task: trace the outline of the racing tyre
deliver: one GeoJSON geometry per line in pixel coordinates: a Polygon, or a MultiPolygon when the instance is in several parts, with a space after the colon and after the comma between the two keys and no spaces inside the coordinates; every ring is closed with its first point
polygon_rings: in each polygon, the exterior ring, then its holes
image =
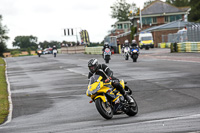
{"type": "Polygon", "coordinates": [[[132,100],[133,98],[134,104],[130,106],[129,105],[129,110],[125,113],[130,116],[135,116],[138,112],[138,107],[136,102],[134,98],[131,96],[132,100]]]}
{"type": "Polygon", "coordinates": [[[102,100],[101,98],[97,98],[95,101],[95,104],[98,111],[101,115],[103,117],[106,119],[111,119],[113,116],[113,111],[112,107],[108,104],[106,108],[106,105],[102,100]]]}
{"type": "Polygon", "coordinates": [[[132,60],[134,61],[132,62],[137,62],[137,58],[132,60]]]}
{"type": "Polygon", "coordinates": [[[154,48],[154,45],[151,45],[151,48],[154,48]]]}
{"type": "Polygon", "coordinates": [[[126,56],[125,60],[128,60],[129,58],[129,56],[126,56]]]}
{"type": "Polygon", "coordinates": [[[105,62],[108,63],[109,63],[109,59],[106,59],[105,62]]]}
{"type": "Polygon", "coordinates": [[[133,62],[137,62],[138,55],[137,57],[136,53],[134,56],[133,54],[133,62]]]}
{"type": "Polygon", "coordinates": [[[145,47],[145,50],[149,50],[149,47],[145,47]]]}

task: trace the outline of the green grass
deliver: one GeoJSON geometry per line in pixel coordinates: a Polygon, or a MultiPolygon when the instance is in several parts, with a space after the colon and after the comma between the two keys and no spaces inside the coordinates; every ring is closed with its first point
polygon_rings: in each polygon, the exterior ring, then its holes
{"type": "Polygon", "coordinates": [[[0,124],[2,124],[5,120],[7,117],[9,108],[8,95],[7,88],[7,84],[5,74],[5,64],[4,60],[0,57],[0,124]]]}
{"type": "Polygon", "coordinates": [[[32,54],[30,55],[19,55],[19,57],[24,56],[34,56],[32,54]]]}

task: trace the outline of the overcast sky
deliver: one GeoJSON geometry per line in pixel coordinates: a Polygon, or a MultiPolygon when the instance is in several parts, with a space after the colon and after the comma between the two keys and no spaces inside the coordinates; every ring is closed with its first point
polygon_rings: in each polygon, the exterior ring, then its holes
{"type": "MultiPolygon", "coordinates": [[[[111,25],[117,21],[111,18],[111,11],[110,7],[118,0],[0,0],[0,14],[4,17],[2,22],[4,26],[5,24],[9,30],[8,37],[9,35],[10,39],[7,44],[8,48],[11,48],[15,37],[22,35],[27,36],[32,35],[38,37],[39,42],[56,40],[54,41],[60,41],[60,42],[64,40],[69,41],[76,41],[76,37],[64,36],[63,28],[77,28],[77,33],[82,29],[88,31],[90,38],[90,42],[101,42],[111,29],[111,25]]],[[[143,3],[148,0],[125,0],[129,3],[133,3],[131,2],[135,2],[137,7],[143,7],[143,3]]]]}

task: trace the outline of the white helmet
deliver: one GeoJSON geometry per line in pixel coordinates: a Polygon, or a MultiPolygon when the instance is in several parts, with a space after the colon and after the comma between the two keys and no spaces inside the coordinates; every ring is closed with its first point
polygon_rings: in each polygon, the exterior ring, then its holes
{"type": "Polygon", "coordinates": [[[132,40],[132,43],[136,43],[136,40],[132,40]]]}
{"type": "Polygon", "coordinates": [[[109,43],[107,42],[105,42],[104,45],[109,45],[109,43]]]}
{"type": "Polygon", "coordinates": [[[129,41],[127,40],[125,40],[125,43],[129,43],[129,41]]]}

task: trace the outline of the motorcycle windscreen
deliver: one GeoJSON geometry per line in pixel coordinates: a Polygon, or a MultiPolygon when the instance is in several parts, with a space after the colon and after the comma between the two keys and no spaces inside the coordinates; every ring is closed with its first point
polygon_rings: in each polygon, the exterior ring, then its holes
{"type": "Polygon", "coordinates": [[[98,81],[102,80],[102,77],[99,75],[94,74],[91,78],[90,76],[89,86],[90,85],[98,81]]]}

